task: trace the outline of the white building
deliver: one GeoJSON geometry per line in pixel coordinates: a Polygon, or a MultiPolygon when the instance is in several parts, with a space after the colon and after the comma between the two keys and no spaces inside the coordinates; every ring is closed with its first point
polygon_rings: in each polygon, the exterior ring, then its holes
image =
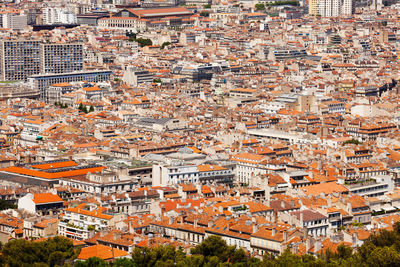
{"type": "Polygon", "coordinates": [[[23,144],[36,144],[40,139],[41,141],[42,137],[40,134],[42,132],[49,127],[50,127],[51,124],[42,120],[36,120],[34,121],[30,120],[26,120],[23,125],[23,129],[20,136],[20,142],[23,144]]]}
{"type": "Polygon", "coordinates": [[[49,193],[37,194],[33,194],[29,193],[18,200],[18,209],[22,209],[30,213],[35,213],[43,216],[48,215],[56,214],[63,206],[63,200],[57,195],[49,193]]]}
{"type": "Polygon", "coordinates": [[[355,9],[354,0],[318,0],[317,13],[322,17],[334,17],[342,15],[350,15],[354,14],[355,9]]]}
{"type": "Polygon", "coordinates": [[[83,240],[89,238],[89,232],[95,230],[99,231],[103,230],[108,227],[115,225],[115,218],[112,214],[104,214],[105,208],[97,206],[93,204],[87,204],[83,203],[76,207],[70,208],[65,209],[64,215],[60,221],[58,230],[60,235],[70,238],[79,240],[83,240]]]}
{"type": "Polygon", "coordinates": [[[343,0],[342,5],[342,15],[350,15],[354,14],[355,10],[355,1],[353,0],[343,0]]]}
{"type": "Polygon", "coordinates": [[[22,30],[26,28],[27,26],[27,16],[13,13],[7,13],[2,15],[2,22],[3,28],[6,28],[14,30],[22,30]]]}
{"type": "Polygon", "coordinates": [[[77,22],[77,15],[69,11],[64,8],[54,7],[48,7],[43,9],[43,18],[44,24],[50,25],[57,24],[76,24],[77,22]]]}
{"type": "Polygon", "coordinates": [[[153,165],[152,180],[152,186],[164,186],[173,184],[188,183],[197,183],[199,179],[199,173],[198,169],[196,165],[171,166],[157,165],[153,165]]]}
{"type": "Polygon", "coordinates": [[[322,17],[335,17],[340,15],[341,11],[341,1],[339,0],[319,0],[318,3],[318,14],[322,17]]]}
{"type": "Polygon", "coordinates": [[[137,86],[141,83],[145,83],[152,82],[154,77],[150,72],[146,70],[138,69],[134,67],[129,66],[124,73],[122,80],[126,83],[132,86],[137,86]]]}
{"type": "Polygon", "coordinates": [[[236,181],[242,184],[252,184],[252,178],[256,176],[263,175],[268,173],[268,169],[265,167],[267,166],[261,163],[267,159],[267,157],[261,155],[248,153],[247,153],[239,153],[241,154],[232,155],[230,160],[236,163],[236,181]]]}

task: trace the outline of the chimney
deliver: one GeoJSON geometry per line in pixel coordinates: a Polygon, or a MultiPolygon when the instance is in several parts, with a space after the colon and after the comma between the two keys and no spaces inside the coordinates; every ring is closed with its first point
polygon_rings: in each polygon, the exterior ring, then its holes
{"type": "Polygon", "coordinates": [[[301,227],[303,227],[304,220],[303,219],[303,215],[304,217],[303,212],[300,212],[300,219],[301,227]]]}
{"type": "Polygon", "coordinates": [[[289,232],[285,229],[283,232],[283,235],[284,243],[287,243],[289,238],[288,233],[289,232]]]}
{"type": "Polygon", "coordinates": [[[321,251],[322,246],[321,241],[320,242],[319,240],[315,242],[314,247],[314,253],[317,253],[320,249],[321,251]]]}
{"type": "Polygon", "coordinates": [[[255,233],[258,231],[258,225],[257,224],[253,224],[253,228],[252,232],[255,233]]]}
{"type": "Polygon", "coordinates": [[[356,245],[358,241],[358,236],[357,232],[354,232],[352,236],[352,241],[353,245],[356,245]]]}
{"type": "Polygon", "coordinates": [[[113,234],[113,238],[114,240],[121,239],[122,235],[120,232],[117,232],[113,234]]]}
{"type": "Polygon", "coordinates": [[[169,217],[169,224],[171,225],[174,221],[175,220],[171,217],[169,217]]]}
{"type": "Polygon", "coordinates": [[[346,211],[349,213],[351,213],[352,207],[350,202],[348,202],[346,208],[348,209],[346,211]]]}
{"type": "Polygon", "coordinates": [[[275,225],[272,229],[272,236],[275,236],[276,234],[276,230],[275,225]]]}
{"type": "Polygon", "coordinates": [[[157,190],[157,191],[159,195],[160,200],[163,200],[164,198],[164,191],[162,190],[157,190]]]}
{"type": "Polygon", "coordinates": [[[281,207],[284,208],[285,208],[285,203],[282,199],[281,203],[281,207]]]}
{"type": "Polygon", "coordinates": [[[306,254],[308,252],[311,246],[311,243],[309,238],[307,238],[306,241],[306,254]]]}
{"type": "Polygon", "coordinates": [[[198,219],[194,219],[194,227],[198,227],[198,219]]]}

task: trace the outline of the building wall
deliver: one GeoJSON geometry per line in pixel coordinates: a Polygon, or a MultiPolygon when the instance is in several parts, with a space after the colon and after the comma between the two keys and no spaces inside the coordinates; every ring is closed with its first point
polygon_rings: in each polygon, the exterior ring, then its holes
{"type": "Polygon", "coordinates": [[[31,40],[20,41],[18,40],[14,40],[6,41],[4,40],[0,42],[0,65],[1,79],[7,81],[26,80],[27,76],[38,74],[40,70],[39,41],[31,40]]]}
{"type": "Polygon", "coordinates": [[[65,44],[40,44],[40,62],[41,60],[40,69],[40,73],[61,73],[79,71],[83,69],[83,48],[82,44],[74,43],[69,43],[65,44]]]}
{"type": "Polygon", "coordinates": [[[18,209],[23,209],[31,213],[35,213],[36,211],[35,204],[33,201],[33,196],[32,194],[28,194],[18,200],[18,209]]]}

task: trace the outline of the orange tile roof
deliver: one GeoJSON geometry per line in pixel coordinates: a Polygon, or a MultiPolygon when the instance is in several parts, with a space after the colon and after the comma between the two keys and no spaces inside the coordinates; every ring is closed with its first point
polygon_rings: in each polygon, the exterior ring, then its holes
{"type": "Polygon", "coordinates": [[[33,170],[22,167],[11,166],[4,170],[11,173],[14,173],[36,177],[48,179],[56,179],[60,178],[76,176],[85,175],[90,172],[90,173],[94,173],[99,172],[107,167],[103,167],[105,166],[94,167],[82,169],[73,170],[60,172],[50,173],[42,171],[33,170]]]}
{"type": "Polygon", "coordinates": [[[76,207],[68,208],[64,210],[67,211],[79,214],[87,215],[93,217],[100,218],[108,220],[112,219],[114,217],[111,215],[103,214],[103,211],[107,208],[101,207],[97,207],[99,208],[90,211],[90,210],[85,209],[86,205],[85,203],[81,204],[76,207]]]}
{"type": "Polygon", "coordinates": [[[227,169],[223,167],[218,165],[204,164],[205,165],[200,165],[197,167],[199,172],[216,171],[227,170],[227,169]]]}
{"type": "Polygon", "coordinates": [[[33,165],[32,168],[44,170],[50,169],[61,168],[68,167],[77,166],[78,164],[71,160],[69,161],[64,161],[52,163],[48,163],[36,165],[33,165]]]}
{"type": "Polygon", "coordinates": [[[320,195],[321,193],[328,194],[333,194],[334,192],[343,193],[348,193],[348,189],[344,186],[335,182],[329,182],[325,183],[317,184],[314,185],[306,186],[300,189],[306,194],[309,195],[320,195]]]}
{"type": "Polygon", "coordinates": [[[106,260],[122,257],[128,256],[129,254],[128,252],[118,249],[113,248],[103,245],[96,245],[88,247],[82,248],[80,253],[77,259],[86,260],[92,257],[97,257],[106,260]]]}
{"type": "Polygon", "coordinates": [[[63,200],[57,195],[49,193],[44,193],[40,194],[34,194],[33,202],[36,204],[50,203],[59,202],[63,202],[63,200]]]}
{"type": "Polygon", "coordinates": [[[61,83],[53,84],[50,86],[59,87],[67,87],[72,86],[72,85],[66,82],[61,83]]]}

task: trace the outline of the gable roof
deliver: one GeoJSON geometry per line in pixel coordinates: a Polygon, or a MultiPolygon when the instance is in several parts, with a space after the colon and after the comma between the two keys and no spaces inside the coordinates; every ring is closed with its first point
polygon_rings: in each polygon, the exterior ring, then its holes
{"type": "Polygon", "coordinates": [[[113,248],[103,245],[96,245],[88,247],[82,248],[80,253],[77,259],[86,260],[92,257],[97,257],[102,259],[105,260],[122,257],[130,255],[129,254],[129,253],[125,251],[118,249],[113,248]]]}

